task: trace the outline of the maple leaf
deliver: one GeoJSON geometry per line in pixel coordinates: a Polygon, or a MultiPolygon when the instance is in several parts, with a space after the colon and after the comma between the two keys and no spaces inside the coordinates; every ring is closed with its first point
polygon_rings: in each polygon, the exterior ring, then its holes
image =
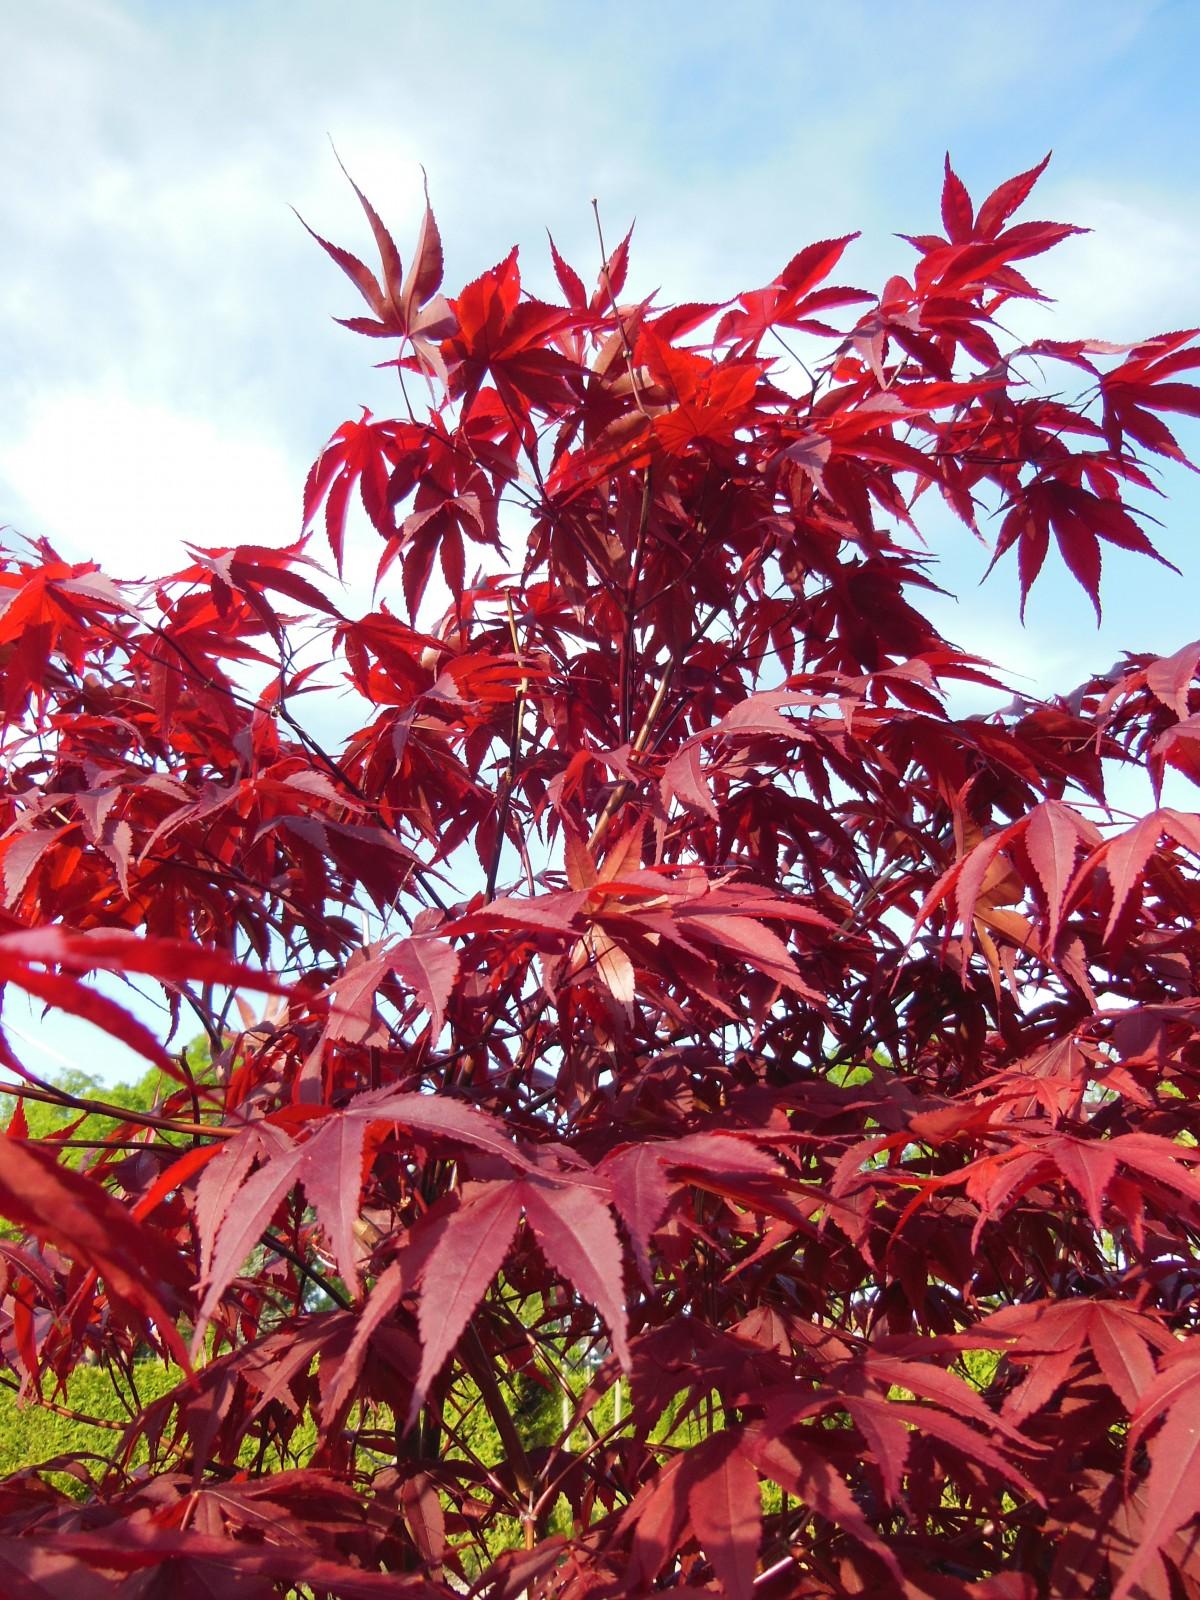
{"type": "Polygon", "coordinates": [[[521,1216],[521,1193],[516,1186],[503,1181],[474,1185],[462,1202],[444,1221],[422,1268],[419,1319],[422,1353],[406,1426],[412,1427],[428,1388],[459,1341],[479,1303],[504,1262],[521,1216]]]}
{"type": "Polygon", "coordinates": [[[388,959],[391,969],[405,982],[411,986],[430,1013],[432,1034],[435,1038],[442,1030],[447,1002],[453,990],[459,967],[458,957],[452,946],[435,937],[418,935],[403,941],[389,951],[388,959]]]}
{"type": "Polygon", "coordinates": [[[608,1205],[609,1195],[584,1181],[555,1185],[529,1178],[521,1182],[520,1195],[527,1217],[546,1259],[604,1316],[616,1356],[623,1367],[630,1367],[620,1244],[608,1205]]]}
{"type": "Polygon", "coordinates": [[[833,331],[816,318],[816,313],[871,298],[860,290],[838,288],[816,289],[816,285],[833,270],[848,245],[860,235],[853,233],[841,238],[816,242],[794,256],[770,286],[740,295],[738,308],[727,312],[716,327],[716,342],[728,341],[740,356],[756,350],[763,337],[775,327],[785,327],[807,332],[825,333],[833,331]]]}
{"type": "Polygon", "coordinates": [[[669,455],[681,455],[697,442],[728,443],[747,415],[761,375],[761,365],[753,361],[718,363],[678,350],[647,328],[641,335],[635,354],[675,403],[654,418],[651,427],[660,447],[669,455]]]}
{"type": "Polygon", "coordinates": [[[1064,562],[1092,601],[1100,621],[1101,539],[1145,555],[1176,571],[1154,547],[1128,510],[1050,473],[1037,478],[1018,492],[997,537],[993,563],[1017,543],[1022,606],[1043,565],[1053,531],[1064,562]]]}
{"type": "Polygon", "coordinates": [[[312,466],[305,485],[303,526],[307,527],[324,500],[326,533],[339,575],[342,570],[346,520],[351,491],[358,483],[363,506],[375,527],[386,538],[394,537],[397,531],[389,500],[389,481],[405,446],[406,434],[402,424],[373,422],[371,412],[364,407],[359,421],[347,421],[339,427],[312,466]]]}
{"type": "Polygon", "coordinates": [[[779,1168],[770,1154],[732,1133],[697,1133],[678,1138],[624,1146],[606,1156],[599,1168],[611,1185],[614,1204],[627,1228],[645,1282],[654,1282],[649,1253],[650,1237],[661,1224],[669,1206],[672,1190],[688,1183],[687,1169],[703,1173],[706,1178],[776,1177],[779,1168]]]}
{"type": "Polygon", "coordinates": [[[1140,1543],[1130,1558],[1113,1593],[1115,1600],[1128,1600],[1135,1592],[1135,1583],[1158,1547],[1200,1510],[1200,1426],[1196,1409],[1200,1403],[1200,1366],[1193,1350],[1185,1346],[1145,1390],[1130,1422],[1127,1449],[1131,1456],[1155,1421],[1162,1421],[1149,1445],[1150,1464],[1145,1486],[1146,1502],[1140,1543]]]}
{"type": "Polygon", "coordinates": [[[703,1468],[693,1461],[688,1506],[694,1532],[709,1557],[728,1600],[750,1600],[754,1593],[754,1578],[762,1532],[758,1474],[752,1462],[739,1450],[736,1436],[718,1440],[706,1453],[703,1468]]]}
{"type": "Polygon", "coordinates": [[[1155,1370],[1153,1353],[1172,1350],[1174,1341],[1154,1319],[1118,1302],[1080,1300],[1059,1303],[1045,1301],[1018,1308],[1004,1308],[985,1319],[975,1330],[980,1337],[995,1335],[1010,1342],[1008,1353],[1028,1360],[1030,1372],[1006,1402],[1006,1413],[1016,1421],[1048,1403],[1086,1346],[1121,1403],[1133,1415],[1141,1396],[1153,1382],[1155,1370]]]}
{"type": "Polygon", "coordinates": [[[1186,720],[1190,714],[1189,690],[1200,663],[1200,641],[1192,641],[1170,656],[1153,660],[1145,670],[1145,681],[1147,688],[1182,720],[1186,720]]]}
{"type": "Polygon", "coordinates": [[[30,704],[42,703],[50,676],[50,664],[56,658],[75,668],[83,659],[89,632],[123,613],[137,610],[131,598],[121,593],[92,563],[68,564],[61,561],[45,545],[42,563],[19,565],[15,571],[0,571],[0,659],[4,666],[3,726],[7,726],[30,704]]]}
{"type": "Polygon", "coordinates": [[[1106,941],[1111,938],[1137,884],[1161,838],[1166,834],[1194,852],[1200,853],[1200,824],[1195,817],[1168,807],[1158,809],[1145,816],[1124,832],[1097,845],[1080,869],[1080,877],[1103,862],[1111,889],[1111,905],[1104,933],[1106,941]]]}
{"type": "Polygon", "coordinates": [[[302,1184],[330,1243],[340,1275],[356,1293],[359,1281],[354,1226],[359,1213],[364,1170],[364,1144],[371,1125],[400,1122],[419,1134],[461,1142],[503,1159],[515,1167],[528,1169],[531,1163],[489,1118],[451,1100],[410,1093],[367,1091],[351,1099],[344,1108],[321,1116],[311,1136],[297,1141],[281,1139],[273,1131],[251,1126],[206,1171],[198,1203],[204,1241],[210,1237],[212,1213],[223,1207],[223,1220],[213,1242],[204,1245],[206,1290],[200,1308],[192,1347],[198,1348],[204,1329],[237,1270],[254,1249],[279,1204],[298,1183],[302,1184]],[[245,1176],[252,1162],[261,1156],[266,1158],[251,1176],[245,1176]]]}
{"type": "Polygon", "coordinates": [[[1191,466],[1177,441],[1155,413],[1164,411],[1200,417],[1200,386],[1174,381],[1174,374],[1200,366],[1200,349],[1187,347],[1200,330],[1190,329],[1159,336],[1135,346],[1125,361],[1101,375],[1100,383],[1104,412],[1104,432],[1112,449],[1119,449],[1126,434],[1152,451],[1191,466]]]}
{"type": "Polygon", "coordinates": [[[515,247],[505,259],[465,288],[453,305],[459,328],[443,345],[442,352],[450,373],[451,391],[469,409],[486,377],[491,379],[503,403],[509,407],[516,421],[526,427],[531,404],[555,411],[569,404],[582,382],[572,361],[546,346],[546,339],[566,326],[565,312],[532,300],[520,301],[520,276],[515,247]]]}
{"type": "Polygon", "coordinates": [[[739,1447],[762,1473],[795,1495],[816,1513],[843,1528],[883,1563],[898,1583],[904,1581],[895,1555],[874,1530],[860,1508],[841,1473],[815,1448],[812,1440],[801,1441],[794,1432],[786,1436],[768,1432],[759,1424],[750,1424],[743,1431],[739,1447]]]}
{"type": "MultiPolygon", "coordinates": [[[[361,204],[380,253],[383,283],[355,256],[315,234],[301,218],[301,224],[354,283],[374,316],[336,319],[344,326],[371,337],[399,337],[410,347],[419,369],[446,382],[446,374],[439,350],[440,341],[454,330],[455,320],[449,303],[438,292],[443,278],[443,255],[440,235],[430,204],[426,184],[425,205],[416,245],[407,276],[395,243],[371,203],[342,167],[361,204]]],[[[406,364],[403,353],[397,364],[406,364]]]]}
{"type": "Polygon", "coordinates": [[[582,1183],[555,1184],[531,1178],[474,1185],[462,1204],[438,1225],[437,1237],[421,1271],[420,1323],[423,1355],[409,1412],[410,1427],[432,1380],[442,1368],[504,1260],[523,1211],[548,1261],[606,1317],[615,1352],[624,1367],[629,1365],[619,1243],[605,1196],[582,1183]]]}
{"type": "Polygon", "coordinates": [[[941,204],[941,215],[948,239],[954,243],[961,243],[972,237],[974,220],[973,207],[966,188],[951,166],[948,152],[945,159],[945,173],[941,204]]]}

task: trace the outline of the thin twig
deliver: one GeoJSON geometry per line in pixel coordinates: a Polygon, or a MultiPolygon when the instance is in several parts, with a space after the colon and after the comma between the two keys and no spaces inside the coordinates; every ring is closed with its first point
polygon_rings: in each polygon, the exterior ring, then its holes
{"type": "Polygon", "coordinates": [[[515,786],[524,709],[528,690],[528,680],[519,640],[510,595],[505,595],[509,628],[515,657],[522,670],[522,676],[514,699],[509,742],[509,759],[503,779],[496,840],[488,871],[486,897],[489,902],[494,899],[500,861],[506,836],[513,791],[515,786]]]}

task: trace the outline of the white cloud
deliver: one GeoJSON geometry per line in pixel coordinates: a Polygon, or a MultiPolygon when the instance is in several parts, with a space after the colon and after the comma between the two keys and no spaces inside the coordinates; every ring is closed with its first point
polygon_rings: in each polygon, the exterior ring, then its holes
{"type": "Polygon", "coordinates": [[[243,542],[276,545],[295,539],[300,528],[297,465],[265,434],[242,431],[235,419],[215,420],[140,401],[115,387],[106,390],[70,389],[39,395],[31,406],[24,429],[14,438],[0,441],[0,474],[12,484],[26,485],[28,525],[14,513],[19,531],[45,534],[66,553],[78,558],[100,559],[118,576],[154,576],[181,558],[183,540],[208,546],[243,542]]]}
{"type": "Polygon", "coordinates": [[[1050,182],[1038,205],[1057,220],[1071,221],[1092,231],[1029,263],[1029,274],[1056,302],[1050,308],[1024,307],[1004,319],[1029,337],[1081,337],[1128,343],[1162,332],[1195,325],[1200,319],[1200,214],[1194,194],[1132,184],[1120,189],[1111,183],[1071,182],[1058,185],[1050,182]]]}

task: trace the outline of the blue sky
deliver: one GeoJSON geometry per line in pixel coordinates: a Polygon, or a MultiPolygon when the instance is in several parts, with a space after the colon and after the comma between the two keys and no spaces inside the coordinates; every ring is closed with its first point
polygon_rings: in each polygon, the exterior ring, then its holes
{"type": "MultiPolygon", "coordinates": [[[[1125,340],[1200,322],[1200,125],[1194,93],[1200,10],[1191,0],[967,4],[660,0],[659,4],[310,3],[155,0],[7,0],[0,68],[0,232],[7,243],[0,268],[0,520],[129,576],[166,567],[184,537],[210,544],[293,539],[304,472],[332,428],[362,402],[387,412],[395,389],[368,366],[374,351],[329,321],[352,310],[353,291],[302,232],[289,205],[327,236],[364,248],[362,218],[329,150],[329,138],[405,244],[415,235],[424,162],[447,249],[447,285],[460,284],[520,242],[529,282],[548,288],[544,227],[580,268],[596,265],[590,198],[597,195],[610,236],[638,217],[631,286],[681,300],[722,296],[763,283],[805,242],[858,228],[864,232],[844,276],[869,288],[913,259],[894,233],[934,226],[945,149],[976,196],[1055,149],[1031,212],[1095,230],[1031,266],[1058,306],[1029,314],[1029,332],[1125,340]]],[[[945,631],[1045,689],[1066,688],[1128,647],[1173,650],[1197,632],[1199,484],[1172,470],[1160,544],[1183,578],[1115,551],[1107,564],[1106,617],[1099,637],[1087,598],[1056,576],[1035,589],[1025,629],[1016,622],[1015,574],[1004,568],[979,589],[985,558],[962,530],[938,519],[930,534],[958,600],[938,613],[945,631]]]]}

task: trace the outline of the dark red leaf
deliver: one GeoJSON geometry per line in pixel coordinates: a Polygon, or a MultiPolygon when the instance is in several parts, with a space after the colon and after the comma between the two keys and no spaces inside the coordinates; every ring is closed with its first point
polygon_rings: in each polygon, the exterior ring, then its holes
{"type": "Polygon", "coordinates": [[[942,221],[948,238],[955,243],[962,243],[972,236],[974,218],[972,205],[966,188],[951,166],[948,153],[945,160],[945,174],[941,204],[942,221]]]}
{"type": "Polygon", "coordinates": [[[437,1376],[505,1260],[521,1214],[521,1188],[516,1184],[502,1182],[477,1185],[441,1225],[440,1232],[422,1270],[419,1315],[422,1355],[408,1418],[411,1427],[431,1381],[437,1376]]]}
{"type": "Polygon", "coordinates": [[[703,1475],[691,1485],[688,1504],[695,1533],[712,1564],[728,1600],[752,1600],[762,1529],[758,1474],[748,1458],[737,1449],[736,1440],[732,1437],[708,1453],[703,1475]]]}

